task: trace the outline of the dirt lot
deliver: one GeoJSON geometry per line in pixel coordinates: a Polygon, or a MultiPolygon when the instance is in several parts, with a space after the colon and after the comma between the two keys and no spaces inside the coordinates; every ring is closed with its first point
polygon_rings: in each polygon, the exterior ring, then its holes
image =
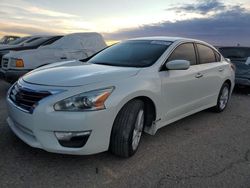
{"type": "Polygon", "coordinates": [[[32,148],[22,142],[10,131],[5,120],[7,116],[6,110],[5,97],[7,89],[10,86],[0,80],[0,187],[45,187],[49,186],[57,187],[61,186],[66,187],[167,187],[250,187],[250,100],[249,91],[243,90],[239,90],[233,94],[232,99],[227,109],[223,113],[218,114],[207,111],[201,112],[177,122],[159,130],[155,136],[144,135],[139,149],[136,155],[128,159],[122,159],[114,156],[107,152],[90,156],[73,156],[53,154],[37,149],[32,148]]]}

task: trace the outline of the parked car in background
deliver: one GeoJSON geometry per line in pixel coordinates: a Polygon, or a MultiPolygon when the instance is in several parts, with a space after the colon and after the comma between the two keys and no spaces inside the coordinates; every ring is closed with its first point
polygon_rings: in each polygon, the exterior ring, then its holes
{"type": "Polygon", "coordinates": [[[32,36],[25,36],[27,37],[23,37],[18,39],[14,41],[9,42],[11,43],[5,44],[0,45],[0,49],[11,48],[11,47],[20,46],[24,44],[25,42],[34,37],[36,36],[30,37],[32,36]]]}
{"type": "Polygon", "coordinates": [[[25,36],[27,37],[22,37],[8,43],[9,44],[0,45],[0,47],[6,47],[12,45],[19,45],[20,44],[21,45],[22,44],[26,41],[32,37],[30,36],[25,36]]]}
{"type": "MultiPolygon", "coordinates": [[[[41,46],[45,46],[53,43],[62,37],[63,36],[32,36],[34,37],[29,37],[24,39],[21,43],[18,44],[8,45],[8,47],[4,48],[0,48],[0,73],[2,73],[2,76],[5,80],[10,82],[13,81],[17,80],[22,74],[18,72],[18,73],[14,71],[14,72],[10,69],[4,69],[8,63],[5,58],[3,62],[2,60],[4,59],[2,57],[7,54],[11,52],[19,51],[23,51],[22,52],[26,50],[35,49],[41,46]]],[[[20,41],[22,39],[21,37],[20,41]]]]}
{"type": "Polygon", "coordinates": [[[11,51],[21,51],[31,49],[35,49],[41,46],[50,44],[62,37],[63,36],[33,36],[29,37],[26,37],[20,38],[15,41],[14,41],[7,45],[0,46],[0,67],[1,69],[1,64],[2,56],[9,53],[11,51]]]}
{"type": "Polygon", "coordinates": [[[9,82],[15,80],[21,76],[32,70],[42,66],[61,61],[66,61],[75,59],[79,60],[80,59],[84,59],[92,55],[105,48],[106,44],[103,38],[100,34],[96,33],[77,33],[73,34],[70,34],[63,37],[58,40],[52,44],[40,47],[38,49],[15,52],[14,51],[2,57],[2,71],[5,76],[5,80],[9,82]]]}
{"type": "Polygon", "coordinates": [[[7,44],[11,42],[16,40],[17,39],[21,37],[15,36],[5,36],[0,39],[0,44],[7,44]]]}
{"type": "MultiPolygon", "coordinates": [[[[44,36],[38,35],[34,35],[36,36],[31,36],[23,37],[11,42],[8,44],[4,45],[0,45],[0,50],[8,50],[19,51],[15,49],[17,48],[18,49],[19,47],[23,47],[25,46],[24,50],[30,46],[32,47],[34,45],[33,42],[37,41],[35,40],[40,40],[42,38],[55,37],[53,36],[48,36],[42,35],[44,36]]],[[[29,49],[33,49],[35,48],[31,48],[29,49]]],[[[40,46],[36,47],[38,46],[35,47],[37,48],[40,46]]],[[[63,36],[58,36],[61,37],[63,36]]]]}
{"type": "Polygon", "coordinates": [[[137,151],[143,130],[148,133],[154,135],[158,129],[180,119],[205,109],[212,107],[214,111],[219,112],[223,111],[227,105],[234,86],[234,70],[230,65],[213,46],[199,40],[165,37],[150,37],[129,40],[116,44],[101,51],[85,62],[75,60],[53,64],[39,68],[27,74],[18,80],[10,89],[7,96],[9,114],[8,123],[13,132],[21,139],[32,147],[40,148],[50,152],[81,155],[97,153],[108,150],[117,155],[124,157],[129,157],[137,151]]]}
{"type": "Polygon", "coordinates": [[[236,67],[236,79],[235,81],[237,85],[244,86],[250,86],[250,47],[219,47],[219,50],[224,57],[230,59],[230,60],[236,67]]]}

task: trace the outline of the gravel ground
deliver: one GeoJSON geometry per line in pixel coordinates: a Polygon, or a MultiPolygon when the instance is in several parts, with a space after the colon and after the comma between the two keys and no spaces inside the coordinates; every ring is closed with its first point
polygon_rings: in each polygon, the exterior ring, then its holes
{"type": "Polygon", "coordinates": [[[238,90],[233,95],[228,107],[224,112],[220,114],[204,111],[196,114],[172,124],[159,130],[155,136],[143,135],[142,142],[136,155],[128,159],[123,159],[112,155],[108,152],[89,156],[74,156],[54,154],[30,147],[17,138],[9,129],[5,120],[7,116],[6,109],[5,96],[9,85],[0,80],[0,183],[1,187],[81,187],[194,187],[250,187],[250,97],[247,90],[238,90]]]}

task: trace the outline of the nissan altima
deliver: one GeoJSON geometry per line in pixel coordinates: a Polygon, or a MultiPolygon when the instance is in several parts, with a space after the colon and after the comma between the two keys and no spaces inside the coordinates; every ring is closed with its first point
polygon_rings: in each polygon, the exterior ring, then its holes
{"type": "Polygon", "coordinates": [[[27,144],[33,147],[43,149],[50,152],[81,155],[91,154],[109,150],[116,155],[124,157],[131,157],[137,150],[143,133],[154,135],[158,129],[180,119],[208,108],[212,109],[217,112],[222,112],[227,106],[234,84],[234,69],[213,46],[199,40],[167,37],[148,37],[127,40],[105,49],[88,59],[81,61],[74,60],[61,62],[42,67],[27,74],[18,80],[8,91],[7,99],[9,115],[7,122],[14,133],[27,144]]]}

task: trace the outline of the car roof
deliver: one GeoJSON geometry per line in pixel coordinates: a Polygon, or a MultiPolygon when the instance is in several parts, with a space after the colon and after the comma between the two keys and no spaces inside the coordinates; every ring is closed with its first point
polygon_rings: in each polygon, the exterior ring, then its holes
{"type": "Polygon", "coordinates": [[[150,37],[142,37],[138,38],[128,39],[128,41],[131,40],[157,40],[161,41],[174,42],[172,43],[177,42],[194,42],[206,45],[212,48],[217,51],[218,51],[214,46],[204,41],[199,40],[190,38],[177,37],[161,36],[154,36],[150,37]]]}
{"type": "Polygon", "coordinates": [[[177,37],[161,36],[154,36],[150,37],[144,37],[129,39],[130,40],[156,40],[167,41],[171,42],[180,41],[189,41],[200,42],[205,43],[205,42],[198,40],[189,38],[177,37]]]}

